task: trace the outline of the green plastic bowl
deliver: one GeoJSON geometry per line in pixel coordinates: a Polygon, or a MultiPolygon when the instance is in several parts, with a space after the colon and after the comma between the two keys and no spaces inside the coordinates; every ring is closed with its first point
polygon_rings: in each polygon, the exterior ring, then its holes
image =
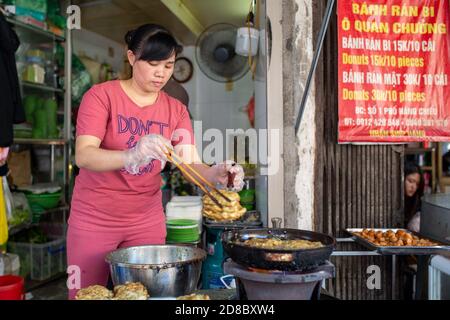
{"type": "Polygon", "coordinates": [[[55,193],[33,194],[26,194],[26,196],[30,206],[33,213],[40,213],[46,210],[55,208],[59,204],[62,192],[60,191],[55,193]]]}
{"type": "Polygon", "coordinates": [[[193,227],[197,227],[198,223],[196,220],[190,219],[171,219],[166,222],[167,227],[174,228],[193,227]]]}
{"type": "Polygon", "coordinates": [[[173,243],[188,243],[195,242],[199,240],[199,229],[197,220],[185,219],[171,219],[166,222],[167,234],[166,241],[173,243]]]}

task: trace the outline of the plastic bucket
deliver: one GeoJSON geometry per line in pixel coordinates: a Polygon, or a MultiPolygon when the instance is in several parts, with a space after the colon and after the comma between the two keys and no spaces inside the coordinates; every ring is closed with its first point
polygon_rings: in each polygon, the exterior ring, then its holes
{"type": "Polygon", "coordinates": [[[23,294],[24,284],[24,279],[21,277],[13,275],[8,275],[4,276],[0,276],[0,300],[23,300],[24,296],[23,294]]]}

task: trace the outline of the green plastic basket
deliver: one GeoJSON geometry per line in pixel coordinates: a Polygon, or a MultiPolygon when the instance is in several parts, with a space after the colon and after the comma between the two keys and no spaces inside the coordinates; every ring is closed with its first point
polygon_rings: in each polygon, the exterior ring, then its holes
{"type": "Polygon", "coordinates": [[[195,242],[199,240],[199,229],[197,220],[185,219],[172,219],[167,221],[166,226],[167,230],[167,234],[166,241],[172,243],[191,243],[195,242]]]}

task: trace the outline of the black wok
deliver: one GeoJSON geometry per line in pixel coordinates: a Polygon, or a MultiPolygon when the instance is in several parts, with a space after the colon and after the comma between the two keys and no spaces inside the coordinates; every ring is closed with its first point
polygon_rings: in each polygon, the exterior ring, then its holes
{"type": "Polygon", "coordinates": [[[301,271],[314,268],[324,263],[328,260],[334,248],[336,243],[334,238],[328,235],[311,231],[292,229],[277,229],[259,228],[257,229],[244,229],[227,231],[222,234],[222,243],[225,251],[231,259],[242,266],[270,270],[293,271],[301,271]],[[253,238],[269,238],[274,237],[284,240],[293,240],[297,239],[313,241],[320,241],[324,246],[320,248],[310,249],[268,249],[252,247],[241,244],[244,241],[253,238]]]}

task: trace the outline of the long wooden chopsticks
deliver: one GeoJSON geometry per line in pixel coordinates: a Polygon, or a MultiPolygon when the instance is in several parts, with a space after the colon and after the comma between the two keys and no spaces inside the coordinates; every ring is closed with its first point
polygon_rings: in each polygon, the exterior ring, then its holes
{"type": "Polygon", "coordinates": [[[223,198],[228,202],[233,202],[227,197],[219,190],[207,180],[193,168],[188,164],[183,162],[183,161],[179,156],[172,152],[168,149],[166,155],[170,161],[176,165],[183,173],[197,185],[201,188],[201,190],[211,198],[211,200],[221,208],[224,208],[217,199],[195,178],[191,175],[194,174],[198,178],[205,184],[212,189],[223,198]],[[187,170],[181,166],[183,165],[192,172],[190,174],[187,170]]]}
{"type": "Polygon", "coordinates": [[[184,165],[196,175],[200,180],[217,193],[224,199],[228,202],[232,202],[232,200],[230,199],[212,184],[207,180],[199,173],[193,168],[188,164],[183,162],[183,161],[177,154],[173,153],[171,153],[171,156],[177,160],[180,163],[184,165]]]}
{"type": "Polygon", "coordinates": [[[183,174],[184,174],[198,186],[199,186],[202,191],[219,207],[222,209],[223,209],[223,207],[220,203],[204,186],[199,182],[188,172],[181,166],[181,164],[174,160],[170,154],[167,154],[168,159],[178,167],[183,174]]]}

